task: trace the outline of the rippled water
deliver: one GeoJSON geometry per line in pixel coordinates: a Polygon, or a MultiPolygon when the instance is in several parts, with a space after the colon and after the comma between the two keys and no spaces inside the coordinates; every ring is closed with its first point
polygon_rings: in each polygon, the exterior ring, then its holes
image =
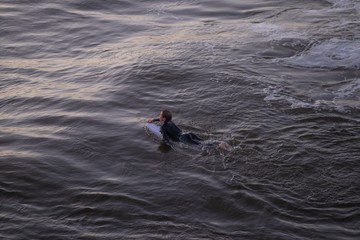
{"type": "Polygon", "coordinates": [[[111,1],[80,0],[64,1],[13,1],[1,0],[0,5],[0,203],[0,239],[357,239],[360,235],[360,70],[360,3],[356,0],[282,1],[278,0],[226,1],[201,0],[111,1]],[[174,113],[174,121],[186,131],[191,131],[208,140],[225,140],[235,148],[231,152],[197,151],[186,146],[170,149],[152,139],[143,129],[145,118],[157,116],[165,107],[174,113]]]}

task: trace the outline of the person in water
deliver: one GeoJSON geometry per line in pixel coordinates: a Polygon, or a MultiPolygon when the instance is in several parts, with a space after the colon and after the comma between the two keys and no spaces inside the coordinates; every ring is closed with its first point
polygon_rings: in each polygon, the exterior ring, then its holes
{"type": "MultiPolygon", "coordinates": [[[[160,130],[162,134],[163,138],[163,140],[167,143],[171,142],[169,141],[181,142],[189,144],[199,145],[202,144],[203,139],[192,133],[182,133],[182,131],[172,120],[172,113],[168,110],[164,110],[160,112],[159,118],[148,118],[147,121],[149,123],[155,122],[159,122],[162,124],[160,130]]],[[[229,151],[232,147],[230,145],[224,142],[220,142],[218,146],[221,149],[229,151]]]]}
{"type": "Polygon", "coordinates": [[[150,118],[146,121],[149,123],[154,122],[160,122],[162,125],[160,130],[162,134],[164,142],[174,141],[177,142],[183,142],[185,143],[198,145],[204,140],[192,133],[189,133],[183,134],[181,129],[173,122],[172,121],[172,113],[168,110],[164,110],[160,112],[159,118],[150,118]]]}

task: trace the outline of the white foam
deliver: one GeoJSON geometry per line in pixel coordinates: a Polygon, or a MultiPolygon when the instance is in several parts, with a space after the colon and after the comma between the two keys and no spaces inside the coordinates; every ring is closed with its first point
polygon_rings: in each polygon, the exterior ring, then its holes
{"type": "Polygon", "coordinates": [[[261,34],[264,36],[271,36],[275,35],[280,32],[281,32],[282,29],[277,25],[269,23],[257,23],[252,25],[252,29],[253,31],[261,34]]]}
{"type": "Polygon", "coordinates": [[[336,91],[336,98],[358,98],[356,99],[360,100],[360,79],[355,79],[355,80],[341,87],[340,87],[338,91],[336,91]]]}
{"type": "Polygon", "coordinates": [[[291,57],[285,60],[285,62],[295,65],[304,67],[308,67],[313,68],[313,67],[326,68],[353,68],[357,69],[360,68],[360,40],[353,40],[331,39],[315,45],[313,46],[307,51],[299,55],[291,57]]]}
{"type": "Polygon", "coordinates": [[[355,9],[358,12],[360,12],[360,1],[358,0],[327,0],[331,3],[332,3],[335,8],[355,9]]]}
{"type": "Polygon", "coordinates": [[[342,86],[338,89],[333,90],[334,97],[332,103],[337,107],[343,107],[347,109],[350,108],[356,109],[360,109],[360,79],[356,79],[342,86]]]}
{"type": "Polygon", "coordinates": [[[289,30],[284,28],[279,25],[273,23],[269,23],[263,22],[265,23],[260,23],[252,24],[250,27],[252,31],[261,35],[266,38],[273,40],[280,40],[286,38],[293,38],[302,39],[307,36],[306,35],[305,33],[299,31],[289,30]]]}

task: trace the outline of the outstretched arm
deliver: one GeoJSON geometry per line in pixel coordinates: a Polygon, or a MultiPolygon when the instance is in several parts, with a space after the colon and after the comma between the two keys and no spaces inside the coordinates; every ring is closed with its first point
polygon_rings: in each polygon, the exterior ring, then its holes
{"type": "Polygon", "coordinates": [[[160,119],[158,118],[148,118],[147,121],[148,123],[157,122],[155,121],[160,121],[160,119]]]}

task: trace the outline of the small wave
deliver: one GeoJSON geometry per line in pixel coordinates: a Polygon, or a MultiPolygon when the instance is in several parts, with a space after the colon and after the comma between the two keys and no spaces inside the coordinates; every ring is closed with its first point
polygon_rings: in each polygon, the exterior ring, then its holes
{"type": "Polygon", "coordinates": [[[360,69],[360,60],[358,56],[360,55],[360,40],[355,40],[331,39],[321,43],[313,45],[309,50],[299,55],[294,56],[287,59],[285,61],[290,64],[302,67],[313,68],[335,68],[360,69]]]}
{"type": "Polygon", "coordinates": [[[323,89],[323,93],[319,93],[316,97],[310,96],[303,96],[302,98],[293,96],[281,87],[269,87],[264,89],[264,93],[266,94],[265,101],[272,104],[277,103],[288,105],[293,109],[312,109],[318,111],[324,110],[327,111],[336,111],[344,113],[347,113],[355,109],[360,109],[360,79],[353,79],[353,80],[335,87],[323,89]]]}
{"type": "Polygon", "coordinates": [[[288,95],[283,89],[276,87],[268,87],[263,90],[266,95],[267,96],[263,99],[267,102],[270,103],[278,102],[277,103],[286,103],[291,105],[291,108],[311,108],[314,106],[310,103],[308,103],[304,101],[300,100],[288,95]]]}

